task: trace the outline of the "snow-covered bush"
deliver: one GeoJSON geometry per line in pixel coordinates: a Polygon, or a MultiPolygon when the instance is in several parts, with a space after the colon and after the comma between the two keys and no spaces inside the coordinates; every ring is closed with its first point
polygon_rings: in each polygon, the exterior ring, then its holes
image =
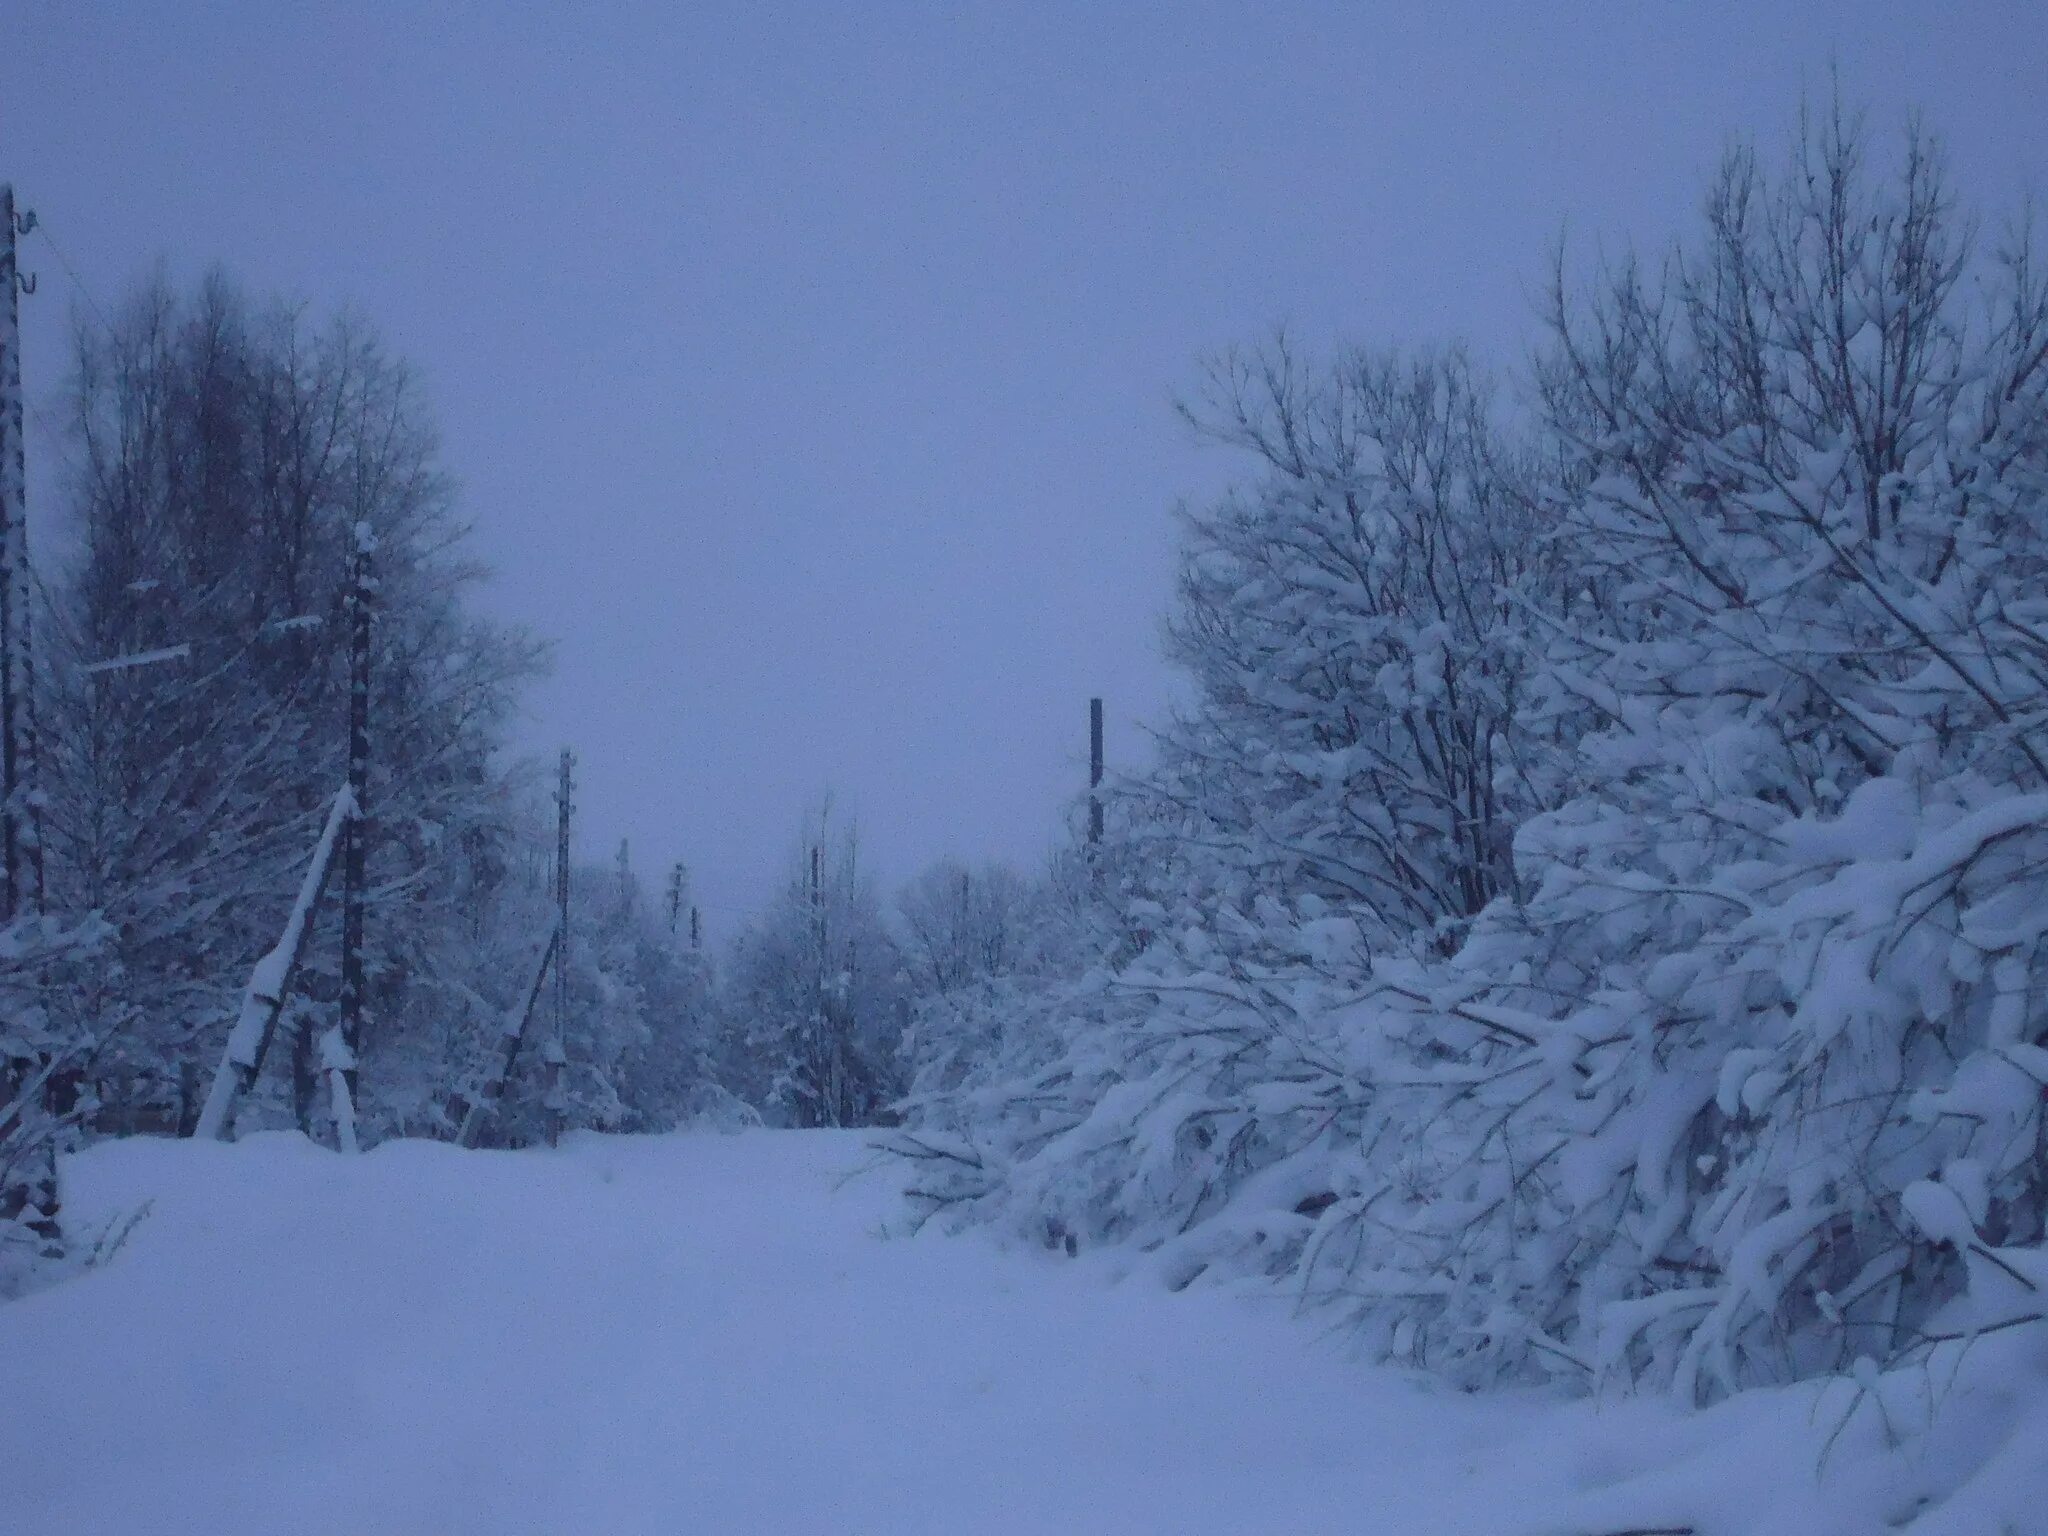
{"type": "Polygon", "coordinates": [[[12,1299],[30,1285],[36,1273],[64,1255],[57,1159],[58,1122],[47,1110],[48,1067],[31,1059],[0,1058],[0,1300],[12,1299]]]}
{"type": "Polygon", "coordinates": [[[1186,835],[1200,839],[1206,861],[1232,870],[1233,904],[1244,907],[1256,892],[1337,902],[1368,926],[1379,946],[1451,947],[1469,919],[1514,883],[1511,836],[1522,815],[1543,799],[1542,766],[1523,737],[1531,597],[1543,590],[1554,562],[1536,532],[1529,473],[1490,422],[1487,391],[1461,354],[1349,353],[1323,368],[1303,364],[1283,338],[1256,355],[1234,355],[1209,368],[1203,393],[1184,411],[1205,436],[1250,455],[1257,476],[1246,488],[1187,518],[1170,650],[1198,686],[1193,704],[1172,724],[1147,793],[1186,835]]]}
{"type": "Polygon", "coordinates": [[[0,1300],[12,1298],[53,1271],[70,1254],[62,1221],[58,1154],[74,1140],[79,1119],[93,1106],[84,1084],[97,1042],[79,1032],[74,1010],[65,1006],[87,977],[104,968],[107,932],[98,921],[68,924],[46,917],[22,917],[0,928],[0,1300]]]}
{"type": "Polygon", "coordinates": [[[1979,1271],[2024,1274],[2043,1235],[2048,952],[2048,294],[2022,236],[1974,254],[1925,141],[1909,137],[1897,167],[1873,171],[1861,136],[1837,118],[1808,126],[1782,175],[1734,154],[1708,199],[1705,235],[1651,273],[1629,264],[1579,298],[1558,279],[1527,475],[1499,528],[1465,491],[1402,537],[1428,555],[1476,547],[1482,554],[1380,570],[1344,535],[1434,504],[1395,479],[1387,445],[1268,369],[1262,395],[1289,409],[1248,442],[1267,477],[1191,527],[1179,642],[1201,692],[1152,783],[1176,812],[1178,887],[1153,901],[1143,954],[1061,994],[1061,1049],[1027,1074],[966,1086],[977,1115],[924,1111],[963,1139],[920,1186],[929,1206],[994,1217],[1055,1240],[1137,1242],[1174,1284],[1204,1272],[1288,1276],[1305,1298],[1347,1307],[1375,1348],[1474,1380],[1542,1373],[1661,1382],[1698,1397],[1915,1349],[1979,1271]],[[1361,453],[1314,491],[1291,469],[1318,443],[1366,442],[1361,453]],[[1468,584],[1450,603],[1433,582],[1446,568],[1468,584]]]}

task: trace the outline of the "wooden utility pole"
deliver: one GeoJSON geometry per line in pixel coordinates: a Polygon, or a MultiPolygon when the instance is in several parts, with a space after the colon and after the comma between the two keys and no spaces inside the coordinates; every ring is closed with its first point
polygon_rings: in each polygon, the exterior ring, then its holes
{"type": "Polygon", "coordinates": [[[685,864],[678,860],[672,867],[669,879],[666,908],[669,934],[672,945],[681,938],[684,899],[687,883],[687,873],[685,864]]]}
{"type": "Polygon", "coordinates": [[[822,847],[814,843],[809,850],[808,894],[813,944],[817,965],[818,994],[821,1001],[824,995],[826,924],[822,888],[822,847]]]}
{"type": "Polygon", "coordinates": [[[459,1124],[458,1141],[463,1148],[477,1147],[513,1073],[550,965],[557,962],[561,935],[558,928],[549,935],[529,985],[503,1019],[500,1032],[497,1055],[474,1103],[456,1102],[460,1112],[450,1116],[459,1124]]]}
{"type": "Polygon", "coordinates": [[[812,1065],[815,1125],[831,1125],[827,1098],[829,1087],[829,1060],[832,1049],[828,1012],[829,1007],[827,929],[821,879],[822,845],[814,842],[809,849],[809,899],[814,997],[811,1023],[812,1065]]]}
{"type": "Polygon", "coordinates": [[[1088,840],[1092,852],[1102,843],[1104,827],[1104,812],[1100,787],[1104,776],[1104,705],[1102,697],[1095,697],[1090,699],[1090,794],[1088,840]]]}
{"type": "Polygon", "coordinates": [[[35,774],[35,734],[31,634],[32,587],[27,552],[25,457],[25,409],[19,323],[19,293],[34,292],[34,278],[19,273],[16,239],[35,227],[34,213],[17,214],[11,184],[0,184],[0,867],[0,922],[43,908],[43,871],[35,774]]]}
{"type": "MultiPolygon", "coordinates": [[[[35,734],[30,638],[30,586],[26,537],[25,414],[19,321],[19,293],[34,291],[34,279],[19,273],[15,239],[34,227],[34,214],[17,215],[11,184],[0,184],[0,867],[0,924],[43,907],[39,814],[34,782],[35,734]]],[[[45,1134],[38,1148],[31,1142],[37,1167],[0,1168],[0,1206],[30,1220],[31,1228],[53,1247],[59,1240],[55,1141],[45,1134]]],[[[0,1084],[51,1107],[55,1062],[45,1054],[30,1077],[0,1084]]]]}
{"type": "Polygon", "coordinates": [[[349,625],[349,694],[347,782],[355,810],[347,825],[343,855],[342,944],[338,1036],[325,1042],[324,1064],[330,1075],[338,1149],[356,1151],[355,1106],[358,1101],[360,1050],[366,986],[364,941],[369,753],[371,552],[374,540],[366,522],[355,525],[347,606],[349,625]]]}
{"type": "Polygon", "coordinates": [[[545,1049],[544,1111],[549,1144],[558,1142],[563,1126],[563,1076],[569,1020],[568,958],[570,953],[570,861],[575,759],[573,751],[564,747],[560,757],[558,791],[558,837],[555,868],[557,908],[554,1029],[545,1049]]]}

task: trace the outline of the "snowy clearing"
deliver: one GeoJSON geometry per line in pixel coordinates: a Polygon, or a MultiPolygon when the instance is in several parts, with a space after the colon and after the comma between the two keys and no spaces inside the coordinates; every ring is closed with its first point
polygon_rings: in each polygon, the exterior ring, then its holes
{"type": "MultiPolygon", "coordinates": [[[[532,1532],[1322,1532],[1530,1536],[1695,1525],[1699,1532],[1871,1532],[1910,1508],[1951,1454],[1878,1458],[1875,1428],[1853,1423],[1817,1480],[1816,1446],[1830,1422],[1810,1390],[1753,1397],[1700,1416],[1651,1400],[1599,1407],[1522,1396],[1466,1397],[1361,1364],[1267,1300],[1115,1281],[1105,1262],[1001,1249],[984,1237],[885,1239],[895,1189],[852,1132],[756,1132],[574,1140],[558,1152],[489,1153],[404,1141],[346,1160],[288,1134],[262,1134],[234,1147],[140,1139],[99,1145],[70,1162],[71,1217],[82,1226],[154,1204],[111,1265],[0,1310],[0,1353],[14,1389],[0,1395],[0,1460],[9,1470],[9,1533],[532,1532]]],[[[2041,1421],[1995,1405],[1951,1421],[1977,1461],[2011,1440],[2011,1461],[1916,1529],[1993,1533],[2048,1505],[2041,1421]]]]}

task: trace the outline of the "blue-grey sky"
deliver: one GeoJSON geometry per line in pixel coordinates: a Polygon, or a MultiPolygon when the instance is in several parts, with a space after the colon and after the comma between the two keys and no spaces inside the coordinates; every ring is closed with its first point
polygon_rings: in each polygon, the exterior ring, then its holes
{"type": "MultiPolygon", "coordinates": [[[[453,4],[0,0],[0,168],[104,304],[161,254],[182,274],[222,261],[253,289],[356,303],[426,375],[493,581],[487,609],[559,640],[553,677],[533,693],[524,746],[580,750],[586,852],[629,835],[644,870],[685,857],[720,927],[786,870],[799,818],[827,787],[860,813],[869,857],[891,880],[944,853],[1035,859],[1083,772],[1086,697],[1108,696],[1114,758],[1137,755],[1132,717],[1158,713],[1171,685],[1158,651],[1177,499],[1212,489],[1227,466],[1191,441],[1168,407],[1199,355],[1286,321],[1307,339],[1464,337],[1509,363],[1531,335],[1531,286],[1557,233],[1659,243],[1683,224],[1732,134],[1783,135],[1803,91],[1825,93],[1830,69],[1885,121],[1924,108],[1972,197],[2006,208],[2048,172],[2048,12],[2035,3],[1179,3],[453,4]]],[[[44,284],[25,304],[32,401],[55,391],[74,284],[33,240],[23,250],[44,284]]]]}

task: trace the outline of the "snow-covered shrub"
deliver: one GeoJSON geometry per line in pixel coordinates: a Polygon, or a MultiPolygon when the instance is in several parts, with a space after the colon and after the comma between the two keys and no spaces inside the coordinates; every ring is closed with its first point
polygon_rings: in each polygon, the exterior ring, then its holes
{"type": "Polygon", "coordinates": [[[95,919],[71,925],[45,917],[22,917],[0,928],[0,1300],[12,1298],[53,1271],[69,1254],[62,1222],[58,1156],[74,1139],[78,1123],[94,1107],[84,1085],[97,1042],[81,1032],[72,1001],[87,978],[104,968],[107,932],[95,919]]]}
{"type": "Polygon", "coordinates": [[[1584,790],[1521,834],[1528,904],[1498,907],[1455,963],[1420,985],[1424,1043],[1484,1080],[1448,1101],[1422,1139],[1409,1227],[1434,1228],[1448,1199],[1458,1233],[1421,1251],[1465,1265],[1472,1286],[1436,1322],[1512,1356],[1566,1346],[1578,1367],[1643,1371],[1704,1393],[1896,1351],[1960,1282],[1954,1244],[2040,1241],[2041,940],[2044,672],[2042,576],[2048,573],[2048,299],[2023,250],[1972,267],[1932,156],[1913,139],[1894,178],[1871,176],[1858,138],[1836,120],[1807,133],[1791,171],[1774,182],[1738,154],[1713,190],[1703,246],[1673,257],[1658,287],[1627,270],[1579,309],[1559,297],[1545,395],[1549,425],[1580,489],[1565,502],[1566,536],[1586,594],[1570,612],[1544,683],[1600,717],[1578,748],[1584,790]],[[1983,1237],[1915,1220],[1915,1207],[1967,1210],[1983,1237]]]}
{"type": "Polygon", "coordinates": [[[1187,518],[1170,650],[1198,686],[1193,703],[1171,726],[1148,793],[1213,864],[1230,867],[1240,908],[1257,892],[1337,902],[1369,927],[1378,946],[1447,948],[1491,898],[1514,887],[1511,836],[1522,815],[1545,799],[1544,762],[1527,749],[1522,701],[1530,657],[1528,600],[1551,579],[1554,560],[1537,534],[1529,473],[1490,422],[1487,392],[1461,354],[1349,354],[1322,368],[1302,363],[1283,338],[1256,355],[1234,355],[1209,368],[1204,393],[1184,411],[1206,436],[1249,455],[1257,475],[1248,487],[1187,518]]]}
{"type": "MultiPolygon", "coordinates": [[[[1006,1199],[1029,1227],[1064,1241],[1119,1237],[1155,1243],[1195,1226],[1173,1262],[1188,1274],[1217,1260],[1216,1244],[1273,1256],[1312,1225],[1288,1208],[1239,1242],[1207,1219],[1249,1177],[1344,1140],[1328,1122],[1358,1096],[1322,1014],[1365,982],[1371,954],[1445,953],[1492,896],[1514,887],[1512,828],[1555,787],[1518,710],[1533,653],[1527,604],[1555,564],[1534,533],[1534,478],[1490,424],[1485,392],[1460,354],[1352,355],[1311,367],[1283,341],[1215,364],[1188,418],[1209,436],[1250,455],[1254,480],[1187,522],[1171,648],[1199,686],[1189,706],[1162,734],[1156,769],[1111,797],[1115,834],[1100,851],[1059,966],[928,1009],[927,1039],[946,1044],[958,1066],[928,1049],[901,1148],[927,1164],[916,1194],[927,1209],[1006,1199]]],[[[1329,1180],[1307,1172],[1293,1203],[1318,1197],[1329,1180]]]]}
{"type": "Polygon", "coordinates": [[[59,1123],[47,1110],[48,1067],[31,1059],[0,1059],[0,1300],[11,1299],[29,1286],[36,1272],[62,1257],[64,1252],[56,1158],[59,1123]]]}
{"type": "MultiPolygon", "coordinates": [[[[1207,1271],[1288,1276],[1306,1299],[1346,1306],[1375,1348],[1474,1380],[1547,1373],[1668,1383],[1699,1396],[1913,1350],[1978,1272],[2026,1273],[2043,1233],[2048,952],[2048,294],[2022,239],[1973,256],[1925,143],[1910,138],[1896,173],[1870,170],[1861,137],[1837,119],[1809,129],[1781,177],[1735,154],[1708,199],[1705,237],[1650,274],[1631,264],[1576,301],[1559,279],[1536,412],[1543,479],[1514,509],[1540,556],[1453,561],[1471,580],[1462,602],[1391,584],[1342,535],[1429,504],[1394,482],[1383,445],[1311,493],[1288,466],[1357,433],[1272,373],[1263,391],[1308,425],[1245,438],[1275,476],[1192,527],[1179,633],[1201,702],[1170,738],[1153,789],[1178,812],[1177,885],[1153,893],[1144,953],[1058,995],[1060,1050],[1025,1075],[965,1087],[982,1122],[920,1186],[928,1204],[1002,1219],[1043,1237],[1140,1243],[1175,1284],[1207,1271]],[[1346,548],[1362,580],[1335,579],[1326,548],[1346,548]]],[[[1429,552],[1465,547],[1483,505],[1466,497],[1408,538],[1429,552]]]]}

